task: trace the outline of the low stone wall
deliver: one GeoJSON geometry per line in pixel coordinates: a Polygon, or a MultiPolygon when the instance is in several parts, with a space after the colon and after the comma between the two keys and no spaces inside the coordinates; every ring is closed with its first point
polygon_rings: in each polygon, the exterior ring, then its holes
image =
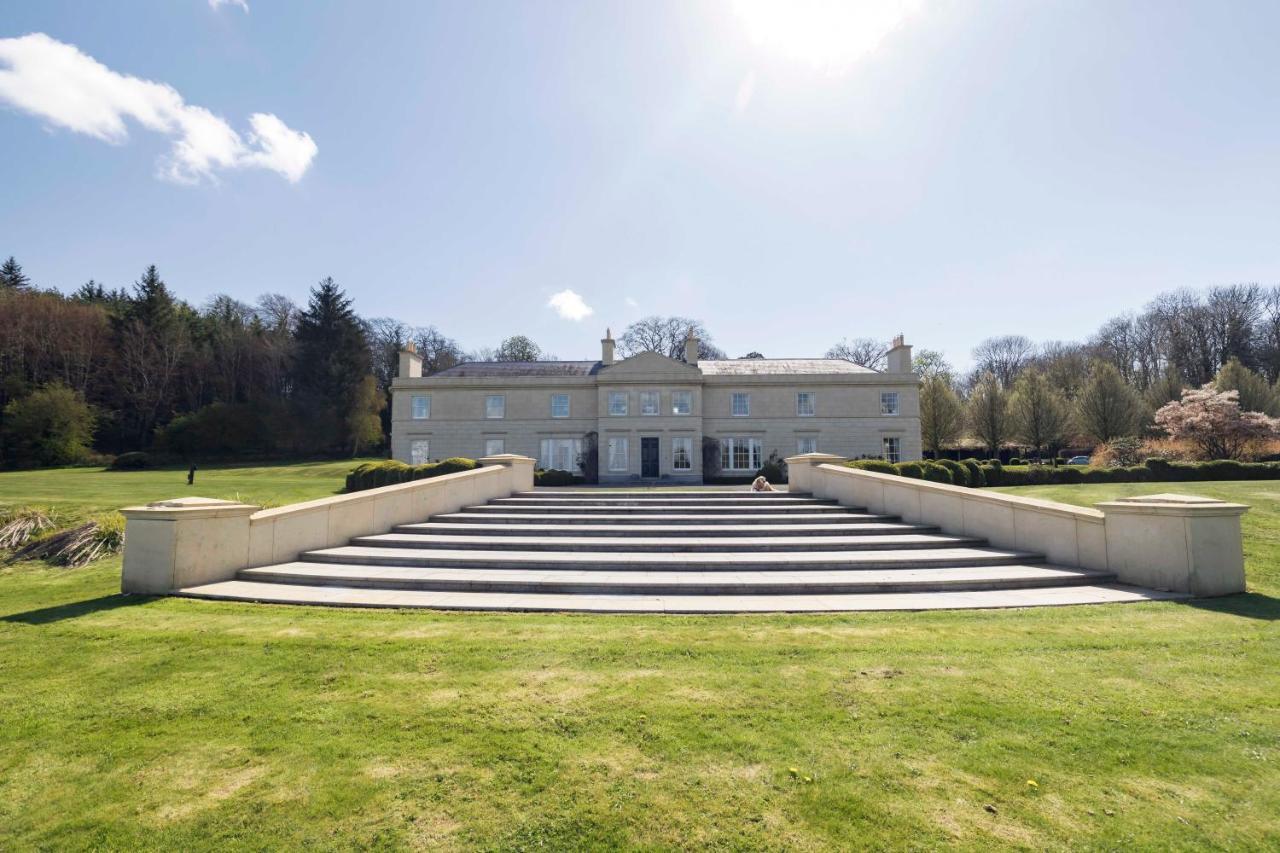
{"type": "Polygon", "coordinates": [[[1094,509],[849,468],[843,458],[826,454],[807,454],[788,458],[790,489],[876,512],[901,516],[906,522],[935,524],[950,534],[983,537],[996,547],[1039,552],[1057,564],[1115,572],[1122,583],[1207,596],[1242,592],[1245,588],[1240,517],[1248,506],[1183,495],[1161,494],[1101,503],[1094,509]]]}
{"type": "Polygon", "coordinates": [[[241,503],[203,498],[184,498],[122,509],[127,524],[122,586],[125,593],[163,593],[188,586],[231,579],[242,569],[292,561],[308,550],[345,545],[354,537],[389,532],[395,525],[417,521],[533,488],[533,459],[516,454],[480,458],[482,468],[269,509],[241,503]]]}

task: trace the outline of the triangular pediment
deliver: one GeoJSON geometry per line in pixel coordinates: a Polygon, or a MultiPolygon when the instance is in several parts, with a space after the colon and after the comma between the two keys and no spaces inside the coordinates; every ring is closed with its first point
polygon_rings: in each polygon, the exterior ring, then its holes
{"type": "Polygon", "coordinates": [[[685,363],[654,352],[641,352],[600,370],[599,375],[603,378],[666,377],[674,377],[688,380],[701,375],[699,370],[685,363]]]}

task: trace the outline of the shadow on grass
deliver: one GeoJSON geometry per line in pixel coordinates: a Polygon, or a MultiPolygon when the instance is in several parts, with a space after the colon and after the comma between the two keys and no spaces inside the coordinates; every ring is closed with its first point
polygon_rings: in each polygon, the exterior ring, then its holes
{"type": "Polygon", "coordinates": [[[1193,599],[1184,602],[1186,605],[1200,609],[1266,621],[1280,620],[1280,599],[1259,593],[1243,593],[1215,598],[1193,599]]]}
{"type": "Polygon", "coordinates": [[[149,596],[115,594],[87,600],[13,614],[0,618],[4,622],[37,625],[61,621],[100,612],[149,603],[155,597],[149,596]]]}

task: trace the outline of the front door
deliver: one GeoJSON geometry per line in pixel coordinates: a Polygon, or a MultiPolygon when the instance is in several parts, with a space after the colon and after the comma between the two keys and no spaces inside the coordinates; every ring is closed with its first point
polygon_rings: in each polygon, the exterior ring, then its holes
{"type": "Polygon", "coordinates": [[[641,478],[659,478],[659,437],[641,437],[641,478]]]}

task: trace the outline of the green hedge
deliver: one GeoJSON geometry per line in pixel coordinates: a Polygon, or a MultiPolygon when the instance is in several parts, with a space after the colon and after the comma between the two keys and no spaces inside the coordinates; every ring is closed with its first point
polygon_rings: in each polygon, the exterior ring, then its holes
{"type": "Polygon", "coordinates": [[[475,469],[481,466],[473,459],[454,457],[437,462],[413,466],[396,460],[389,460],[363,463],[352,470],[346,477],[345,492],[354,492],[475,469]]]}
{"type": "Polygon", "coordinates": [[[1280,462],[1247,463],[1230,460],[1218,460],[1206,462],[1173,462],[1152,457],[1142,465],[1108,468],[1055,467],[1045,465],[1003,466],[996,460],[981,462],[975,459],[966,459],[959,463],[948,460],[897,463],[893,464],[880,460],[858,460],[845,463],[847,467],[972,487],[1042,485],[1090,483],[1179,482],[1230,480],[1259,480],[1280,479],[1280,462]]]}
{"type": "Polygon", "coordinates": [[[551,486],[555,487],[585,484],[585,477],[563,470],[557,469],[535,470],[534,481],[534,486],[551,486]]]}

